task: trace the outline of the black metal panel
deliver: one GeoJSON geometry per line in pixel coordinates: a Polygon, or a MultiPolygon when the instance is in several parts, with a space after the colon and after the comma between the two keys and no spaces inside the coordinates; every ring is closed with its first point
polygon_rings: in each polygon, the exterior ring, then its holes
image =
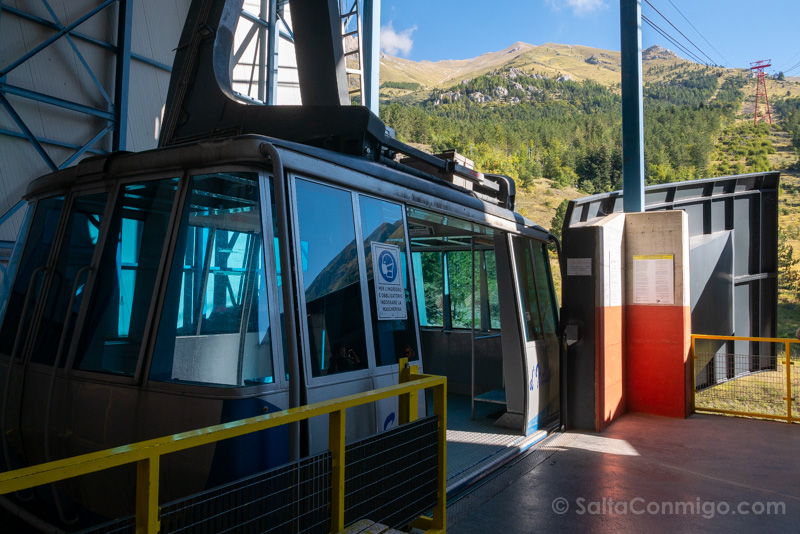
{"type": "Polygon", "coordinates": [[[301,96],[304,105],[325,105],[330,106],[349,105],[350,101],[348,92],[340,22],[338,0],[290,0],[291,17],[293,26],[301,96]]]}
{"type": "MultiPolygon", "coordinates": [[[[693,250],[690,263],[692,283],[692,333],[745,336],[775,337],[777,327],[777,240],[778,220],[777,207],[780,172],[769,172],[659,185],[645,188],[645,211],[680,209],[687,211],[693,250]],[[731,251],[720,249],[718,241],[710,235],[730,231],[731,251]],[[696,287],[695,279],[702,276],[710,286],[696,287]],[[733,277],[732,298],[725,277],[733,277]],[[703,252],[702,246],[717,247],[714,251],[703,252]],[[715,262],[713,267],[700,262],[715,262]]],[[[709,385],[740,373],[767,368],[774,348],[747,342],[733,342],[723,346],[709,346],[706,352],[717,353],[706,374],[698,375],[698,383],[709,385]],[[726,353],[754,355],[737,365],[726,353]]],[[[572,254],[583,230],[571,226],[621,210],[622,192],[618,191],[571,201],[567,210],[563,232],[565,252],[572,254]]],[[[565,283],[564,300],[565,324],[588,320],[570,299],[586,298],[587,292],[568,287],[565,283]]],[[[577,384],[576,369],[572,369],[569,385],[572,392],[577,384]]],[[[584,366],[591,367],[590,362],[583,361],[584,366]]]]}
{"type": "MultiPolygon", "coordinates": [[[[598,407],[596,403],[597,395],[595,377],[597,371],[595,355],[597,347],[597,330],[595,309],[599,269],[594,264],[592,276],[568,276],[563,277],[562,308],[562,324],[570,324],[578,327],[579,340],[567,348],[566,361],[566,419],[569,428],[595,429],[598,407]]],[[[599,232],[595,228],[581,227],[570,230],[568,235],[564,236],[564,251],[576,258],[593,258],[597,247],[596,239],[599,232]]]]}
{"type": "Polygon", "coordinates": [[[396,528],[402,527],[433,508],[437,502],[438,432],[438,416],[433,415],[365,439],[347,446],[345,454],[345,524],[350,524],[361,519],[367,519],[396,528]]]}
{"type": "MultiPolygon", "coordinates": [[[[769,172],[649,186],[645,192],[646,211],[684,209],[689,216],[689,230],[692,237],[731,230],[733,243],[734,309],[725,310],[731,315],[735,335],[772,337],[776,334],[777,300],[777,203],[780,172],[769,172]]],[[[564,241],[568,241],[569,226],[621,210],[622,192],[618,191],[570,201],[565,218],[564,241]]],[[[724,326],[730,322],[726,316],[719,324],[720,331],[703,333],[726,334],[724,326]]]]}
{"type": "MultiPolygon", "coordinates": [[[[317,455],[276,468],[163,505],[160,510],[161,533],[188,532],[199,533],[238,532],[260,532],[326,533],[330,531],[331,484],[331,454],[329,450],[317,455]]],[[[128,517],[85,530],[80,534],[132,534],[135,530],[135,517],[128,517]]]]}
{"type": "MultiPolygon", "coordinates": [[[[167,146],[204,138],[227,137],[238,134],[255,133],[308,144],[360,156],[368,153],[375,157],[379,154],[378,141],[385,137],[386,127],[376,116],[361,106],[341,106],[337,99],[302,95],[304,106],[268,106],[245,104],[234,93],[230,74],[235,32],[243,0],[194,0],[191,5],[176,53],[158,146],[167,146]]],[[[311,81],[301,78],[301,92],[310,84],[313,91],[331,92],[329,86],[314,78],[312,69],[321,68],[319,64],[304,66],[300,60],[309,61],[313,54],[303,46],[315,47],[314,39],[319,27],[304,28],[305,24],[315,24],[329,16],[328,9],[321,13],[314,12],[316,4],[321,2],[335,4],[335,0],[306,0],[297,2],[298,14],[292,2],[293,27],[296,35],[302,34],[313,42],[303,45],[298,38],[295,44],[298,51],[307,50],[303,58],[298,57],[298,68],[301,73],[312,71],[311,81]],[[303,16],[308,7],[315,16],[303,16]]],[[[317,63],[334,65],[331,57],[317,58],[317,63]]],[[[326,26],[338,26],[338,12],[326,26]]],[[[341,44],[341,35],[328,48],[341,44]]]]}
{"type": "Polygon", "coordinates": [[[711,213],[710,222],[711,225],[709,233],[714,233],[730,229],[727,224],[726,218],[725,216],[727,209],[725,204],[730,201],[726,199],[721,200],[712,200],[711,205],[709,209],[711,213]]]}

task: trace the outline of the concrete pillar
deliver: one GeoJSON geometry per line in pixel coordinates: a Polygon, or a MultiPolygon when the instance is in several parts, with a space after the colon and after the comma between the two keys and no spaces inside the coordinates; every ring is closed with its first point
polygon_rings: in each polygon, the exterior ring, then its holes
{"type": "Polygon", "coordinates": [[[567,349],[567,406],[569,427],[602,431],[627,410],[683,418],[690,413],[691,391],[689,351],[691,335],[688,218],[684,211],[614,214],[585,223],[574,224],[564,233],[564,255],[567,263],[563,297],[564,316],[568,323],[578,325],[581,340],[567,349]]]}
{"type": "Polygon", "coordinates": [[[627,214],[625,224],[625,271],[626,287],[625,332],[627,363],[627,409],[631,411],[674,417],[687,417],[691,409],[691,363],[689,357],[691,329],[690,298],[688,216],[683,210],[627,214]]]}
{"type": "Polygon", "coordinates": [[[564,248],[567,264],[564,288],[564,312],[570,322],[579,326],[580,341],[568,348],[567,362],[568,402],[568,419],[570,428],[580,428],[600,431],[626,411],[624,329],[624,236],[625,214],[618,213],[587,223],[574,224],[565,235],[564,248]]]}

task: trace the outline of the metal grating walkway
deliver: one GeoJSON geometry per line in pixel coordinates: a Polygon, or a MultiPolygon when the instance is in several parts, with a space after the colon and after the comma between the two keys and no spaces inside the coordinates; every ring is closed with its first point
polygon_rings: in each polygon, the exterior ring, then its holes
{"type": "Polygon", "coordinates": [[[475,403],[475,420],[471,420],[471,409],[469,396],[448,394],[447,466],[447,489],[448,495],[458,491],[472,481],[484,475],[490,470],[523,451],[546,436],[546,431],[537,431],[528,436],[522,436],[512,430],[494,426],[494,423],[504,411],[504,406],[488,403],[475,403]]]}

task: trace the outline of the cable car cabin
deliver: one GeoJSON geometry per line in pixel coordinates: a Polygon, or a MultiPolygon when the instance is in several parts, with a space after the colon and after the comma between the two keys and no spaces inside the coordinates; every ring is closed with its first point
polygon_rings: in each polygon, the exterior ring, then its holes
{"type": "MultiPolygon", "coordinates": [[[[448,375],[451,398],[487,395],[500,402],[497,423],[521,435],[559,423],[559,370],[558,318],[546,247],[553,238],[510,209],[477,198],[469,190],[423,172],[266,137],[252,135],[97,158],[35,180],[28,189],[25,222],[1,287],[0,362],[2,459],[5,469],[22,467],[396,384],[399,358],[406,357],[429,373],[448,375]]],[[[286,462],[291,456],[289,431],[279,428],[163,458],[162,497],[167,500],[286,462]]],[[[87,485],[65,484],[76,500],[112,517],[134,500],[133,473],[121,470],[118,476],[86,477],[87,485]]],[[[397,403],[387,401],[347,412],[347,439],[366,436],[397,425],[397,403]]],[[[300,456],[327,448],[327,418],[316,418],[300,430],[297,445],[300,456]]]]}

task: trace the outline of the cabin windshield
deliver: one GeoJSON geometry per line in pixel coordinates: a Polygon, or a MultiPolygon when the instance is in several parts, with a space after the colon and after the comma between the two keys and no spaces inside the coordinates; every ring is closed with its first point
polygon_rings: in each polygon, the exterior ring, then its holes
{"type": "Polygon", "coordinates": [[[88,308],[74,360],[74,367],[81,370],[131,376],[135,375],[160,266],[179,178],[167,178],[126,184],[120,188],[89,298],[88,308]]]}
{"type": "Polygon", "coordinates": [[[236,386],[254,385],[274,382],[272,331],[266,276],[261,208],[261,189],[257,172],[221,172],[193,176],[189,183],[189,190],[181,220],[150,376],[153,380],[236,386]]]}

